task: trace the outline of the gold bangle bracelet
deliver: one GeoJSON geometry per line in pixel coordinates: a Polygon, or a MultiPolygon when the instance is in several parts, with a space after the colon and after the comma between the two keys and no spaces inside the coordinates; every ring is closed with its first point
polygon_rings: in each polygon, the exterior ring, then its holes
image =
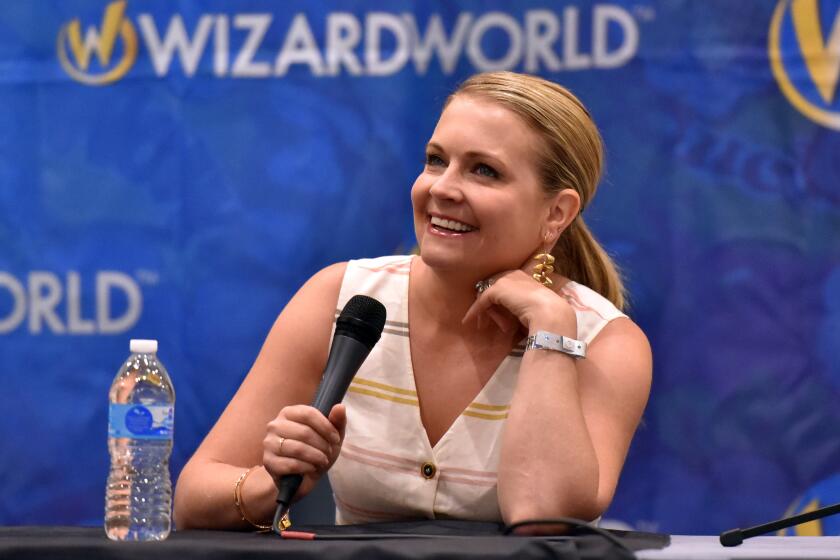
{"type": "Polygon", "coordinates": [[[247,516],[244,510],[244,504],[242,499],[241,490],[244,483],[250,473],[253,469],[259,467],[251,467],[244,471],[237,480],[234,487],[234,504],[242,520],[254,527],[260,530],[270,530],[272,525],[262,525],[251,520],[247,516]]]}

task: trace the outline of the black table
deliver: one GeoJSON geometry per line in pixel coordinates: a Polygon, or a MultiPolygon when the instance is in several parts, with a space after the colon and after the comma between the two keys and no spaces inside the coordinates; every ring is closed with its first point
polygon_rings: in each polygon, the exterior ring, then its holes
{"type": "MultiPolygon", "coordinates": [[[[299,559],[407,559],[430,560],[447,558],[493,560],[509,559],[580,558],[631,558],[631,554],[598,535],[585,535],[561,537],[539,537],[505,536],[488,524],[472,527],[459,522],[410,522],[412,523],[362,526],[360,530],[343,527],[326,527],[314,528],[319,535],[332,536],[329,540],[289,540],[270,534],[191,530],[173,532],[166,541],[137,543],[109,541],[101,528],[63,527],[0,527],[0,559],[76,560],[103,559],[126,560],[206,560],[237,558],[282,560],[299,559]]],[[[634,550],[662,548],[668,544],[668,536],[639,533],[613,532],[625,545],[634,550]]]]}

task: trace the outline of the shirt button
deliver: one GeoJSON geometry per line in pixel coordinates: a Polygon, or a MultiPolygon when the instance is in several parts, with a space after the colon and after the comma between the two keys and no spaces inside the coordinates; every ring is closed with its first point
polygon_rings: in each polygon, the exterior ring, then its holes
{"type": "Polygon", "coordinates": [[[429,462],[427,462],[422,465],[421,469],[421,473],[425,479],[431,479],[435,476],[436,472],[436,468],[434,464],[429,462]]]}

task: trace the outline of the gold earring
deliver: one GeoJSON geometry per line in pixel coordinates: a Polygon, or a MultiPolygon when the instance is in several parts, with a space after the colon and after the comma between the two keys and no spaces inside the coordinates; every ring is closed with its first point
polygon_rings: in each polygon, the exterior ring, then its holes
{"type": "MultiPolygon", "coordinates": [[[[534,265],[532,277],[546,287],[550,287],[554,284],[548,275],[555,270],[553,265],[555,261],[555,257],[551,255],[548,248],[532,257],[540,263],[534,265]]],[[[549,236],[547,233],[546,238],[546,243],[547,243],[549,236]]]]}

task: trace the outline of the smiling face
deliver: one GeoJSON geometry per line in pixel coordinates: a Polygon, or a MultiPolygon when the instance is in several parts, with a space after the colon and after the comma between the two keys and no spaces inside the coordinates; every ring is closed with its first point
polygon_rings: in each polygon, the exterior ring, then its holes
{"type": "Polygon", "coordinates": [[[519,268],[542,244],[551,205],[540,184],[537,169],[537,157],[541,139],[518,115],[499,104],[474,96],[458,95],[445,108],[427,146],[425,167],[414,183],[411,193],[414,212],[415,230],[423,262],[434,268],[462,270],[466,267],[478,278],[484,278],[501,271],[519,268]]]}

